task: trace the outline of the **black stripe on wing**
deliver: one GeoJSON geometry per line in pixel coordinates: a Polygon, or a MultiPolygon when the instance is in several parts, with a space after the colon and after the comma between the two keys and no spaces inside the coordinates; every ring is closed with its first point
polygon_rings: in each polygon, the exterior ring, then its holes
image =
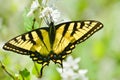
{"type": "Polygon", "coordinates": [[[74,25],[73,30],[71,34],[72,37],[75,32],[75,31],[79,31],[77,29],[78,24],[77,23],[79,22],[75,22],[74,25]]]}
{"type": "MultiPolygon", "coordinates": [[[[77,29],[81,29],[85,30],[82,28],[87,27],[85,26],[86,24],[85,22],[89,22],[89,24],[87,24],[87,25],[88,28],[92,26],[91,25],[93,22],[97,24],[95,25],[90,29],[87,31],[89,32],[87,32],[81,36],[80,35],[79,39],[72,43],[69,43],[65,48],[63,51],[62,53],[61,51],[61,54],[66,55],[71,53],[72,51],[75,47],[75,45],[84,41],[94,34],[96,32],[102,28],[103,26],[104,25],[100,22],[92,20],[88,20],[84,21],[74,21],[76,22],[72,21],[74,22],[69,22],[60,24],[57,28],[61,27],[59,26],[61,25],[68,24],[66,25],[73,23],[74,23],[73,28],[73,29],[70,36],[73,37],[74,34],[77,34],[75,32],[80,30],[77,29]],[[80,23],[80,25],[76,24],[79,23],[80,23]],[[66,54],[66,53],[67,53],[68,54],[66,54]]],[[[66,30],[62,31],[65,32],[65,31],[66,30]]],[[[70,26],[66,26],[68,27],[70,26]]],[[[69,28],[67,28],[67,29],[68,29],[69,28]]],[[[65,34],[65,33],[64,32],[64,34],[65,34]]],[[[66,34],[67,34],[67,33],[66,32],[66,34]]],[[[64,36],[63,35],[63,37],[64,37],[64,36]]]]}
{"type": "Polygon", "coordinates": [[[44,30],[43,29],[47,31],[49,29],[45,28],[38,28],[40,29],[33,30],[18,36],[10,40],[6,43],[5,44],[3,47],[3,49],[10,51],[16,52],[24,55],[28,55],[30,53],[28,53],[33,45],[36,45],[36,42],[34,38],[37,38],[41,40],[45,46],[46,46],[43,40],[43,38],[42,34],[40,30],[44,30]],[[32,34],[35,33],[37,33],[35,34],[39,37],[36,37],[32,34]],[[27,45],[29,46],[26,46],[27,45]]]}
{"type": "MultiPolygon", "coordinates": [[[[103,28],[103,24],[97,21],[97,24],[85,34],[79,39],[75,42],[80,43],[84,41],[94,34],[96,32],[102,28],[103,28]]],[[[92,22],[91,20],[89,26],[92,22]]],[[[96,21],[93,21],[93,23],[94,22],[96,21]]],[[[83,21],[83,23],[84,23],[84,22],[83,21]]]]}
{"type": "Polygon", "coordinates": [[[6,43],[3,47],[4,50],[12,51],[15,52],[26,55],[29,55],[29,50],[28,50],[21,48],[20,48],[9,43],[6,43]]]}

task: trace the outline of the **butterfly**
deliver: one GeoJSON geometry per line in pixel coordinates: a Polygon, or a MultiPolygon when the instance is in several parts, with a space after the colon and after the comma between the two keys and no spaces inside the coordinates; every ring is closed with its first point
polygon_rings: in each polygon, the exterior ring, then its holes
{"type": "Polygon", "coordinates": [[[101,22],[92,20],[84,20],[82,21],[73,21],[61,23],[57,25],[54,25],[54,24],[52,21],[49,25],[49,27],[44,27],[36,29],[33,30],[18,36],[8,41],[3,47],[3,49],[10,51],[11,51],[24,55],[29,55],[32,59],[33,61],[39,63],[37,64],[42,64],[41,73],[42,76],[42,71],[45,66],[49,64],[51,60],[55,63],[57,63],[61,65],[61,67],[63,67],[62,62],[66,57],[67,55],[71,53],[74,48],[75,48],[76,44],[80,43],[84,41],[90,37],[92,35],[103,27],[103,24],[101,22]]]}

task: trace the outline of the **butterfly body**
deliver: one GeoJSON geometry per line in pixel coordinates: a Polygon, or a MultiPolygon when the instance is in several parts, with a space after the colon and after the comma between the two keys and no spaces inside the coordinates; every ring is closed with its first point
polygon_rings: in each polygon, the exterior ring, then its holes
{"type": "Polygon", "coordinates": [[[3,47],[3,49],[19,53],[23,55],[30,55],[30,58],[32,58],[32,60],[38,63],[43,65],[41,72],[42,72],[43,67],[49,64],[50,60],[51,60],[56,63],[59,63],[62,67],[62,60],[69,54],[70,54],[75,47],[75,45],[84,41],[88,38],[94,33],[103,27],[102,23],[98,22],[99,21],[90,20],[87,20],[83,21],[74,21],[62,23],[55,26],[54,25],[52,22],[49,26],[50,27],[45,27],[33,30],[18,36],[8,41],[3,47]]]}

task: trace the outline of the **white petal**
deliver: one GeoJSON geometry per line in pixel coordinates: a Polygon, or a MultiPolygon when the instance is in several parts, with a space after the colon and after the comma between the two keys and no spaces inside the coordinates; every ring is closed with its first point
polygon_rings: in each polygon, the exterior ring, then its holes
{"type": "Polygon", "coordinates": [[[43,9],[41,13],[40,18],[47,16],[48,16],[52,13],[53,9],[49,7],[47,7],[43,9]]]}
{"type": "Polygon", "coordinates": [[[27,16],[31,16],[34,12],[35,11],[39,8],[40,4],[39,4],[38,0],[34,0],[31,5],[30,11],[28,12],[27,16]]]}
{"type": "Polygon", "coordinates": [[[37,9],[40,5],[38,1],[39,0],[34,0],[31,6],[31,9],[37,9]]]}
{"type": "Polygon", "coordinates": [[[60,16],[60,12],[58,10],[54,10],[51,15],[54,21],[57,22],[59,20],[60,16]]]}
{"type": "Polygon", "coordinates": [[[80,62],[80,58],[76,58],[74,61],[76,62],[74,63],[79,63],[80,62]]]}
{"type": "Polygon", "coordinates": [[[27,13],[27,17],[32,16],[33,15],[33,11],[32,10],[27,13]]]}
{"type": "Polygon", "coordinates": [[[89,71],[85,69],[86,70],[80,70],[77,72],[81,75],[84,75],[89,71]]]}
{"type": "Polygon", "coordinates": [[[72,68],[74,69],[72,70],[78,70],[79,68],[79,66],[78,65],[74,65],[72,68]]]}

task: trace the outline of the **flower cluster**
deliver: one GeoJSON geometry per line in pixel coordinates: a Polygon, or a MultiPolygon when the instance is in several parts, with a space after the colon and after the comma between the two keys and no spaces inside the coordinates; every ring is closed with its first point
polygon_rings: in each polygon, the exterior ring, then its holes
{"type": "Polygon", "coordinates": [[[79,65],[78,64],[80,60],[80,58],[73,59],[72,56],[70,56],[65,60],[67,61],[63,62],[64,67],[62,68],[64,69],[58,68],[57,69],[57,70],[60,74],[62,78],[62,80],[88,80],[88,79],[85,75],[87,72],[87,70],[83,70],[79,69],[79,65]]]}
{"type": "Polygon", "coordinates": [[[32,2],[31,8],[30,8],[30,11],[28,12],[27,16],[32,16],[32,15],[35,15],[35,13],[40,14],[37,17],[39,17],[41,19],[41,18],[47,18],[47,20],[52,20],[52,21],[57,22],[59,20],[60,17],[60,12],[57,9],[53,9],[52,7],[49,7],[49,6],[45,6],[45,4],[47,4],[47,0],[42,0],[42,2],[41,5],[40,5],[38,0],[35,0],[32,2]],[[42,5],[42,6],[41,6],[42,5]]]}

